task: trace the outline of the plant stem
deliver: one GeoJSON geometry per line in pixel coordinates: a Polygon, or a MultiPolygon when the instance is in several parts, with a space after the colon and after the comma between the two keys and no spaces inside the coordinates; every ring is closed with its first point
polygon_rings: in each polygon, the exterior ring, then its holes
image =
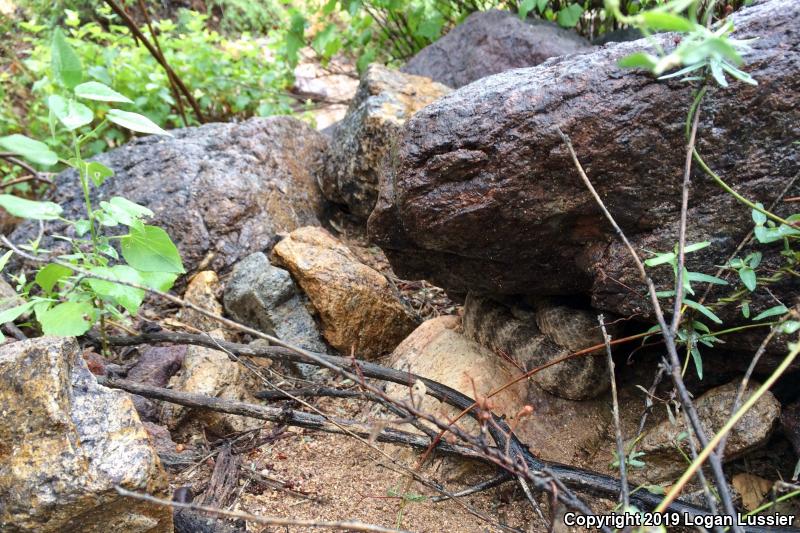
{"type": "Polygon", "coordinates": [[[750,208],[759,212],[779,223],[790,227],[794,227],[792,223],[759,206],[745,198],[734,190],[717,174],[711,170],[695,148],[693,154],[694,158],[703,170],[724,190],[733,196],[737,200],[750,208]]]}
{"type": "Polygon", "coordinates": [[[719,431],[707,444],[695,460],[673,486],[654,512],[664,512],[675,499],[686,484],[713,452],[722,439],[726,436],[746,413],[769,389],[786,370],[800,352],[800,342],[795,344],[789,353],[771,375],[745,403],[736,411],[719,431]]]}

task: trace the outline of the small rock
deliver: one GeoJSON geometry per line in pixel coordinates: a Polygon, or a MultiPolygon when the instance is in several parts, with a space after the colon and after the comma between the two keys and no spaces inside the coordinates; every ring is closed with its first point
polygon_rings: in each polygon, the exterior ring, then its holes
{"type": "MultiPolygon", "coordinates": [[[[666,420],[646,431],[634,448],[638,451],[644,452],[642,459],[647,465],[643,470],[631,470],[632,478],[637,481],[660,482],[672,479],[681,474],[687,466],[683,455],[678,451],[677,446],[681,446],[686,454],[690,453],[688,444],[684,438],[679,444],[676,440],[679,434],[685,431],[683,419],[679,416],[680,424],[676,426],[666,420]]],[[[777,424],[780,416],[780,404],[771,392],[766,392],[734,427],[729,434],[725,454],[725,460],[733,460],[765,444],[771,435],[777,424]]],[[[698,398],[695,403],[699,419],[707,435],[714,435],[728,419],[740,382],[736,381],[711,389],[698,398]]],[[[741,401],[746,401],[759,386],[751,382],[741,401]]]]}
{"type": "MultiPolygon", "coordinates": [[[[247,371],[241,364],[231,360],[225,352],[200,346],[189,346],[184,359],[182,371],[170,380],[170,388],[179,391],[205,395],[229,400],[251,402],[257,401],[247,392],[247,371]]],[[[194,410],[180,405],[166,404],[161,419],[170,430],[175,429],[188,419],[190,414],[210,431],[219,436],[261,427],[264,422],[251,418],[204,410],[194,410]]],[[[220,329],[209,332],[210,337],[224,339],[224,333],[220,329]]]]}
{"type": "Polygon", "coordinates": [[[371,358],[392,351],[417,325],[416,319],[401,301],[397,292],[382,274],[358,261],[355,255],[342,243],[325,230],[318,227],[305,227],[294,231],[274,247],[274,253],[278,261],[290,271],[308,297],[319,314],[325,339],[336,349],[348,355],[353,351],[358,357],[371,358]]]}
{"type": "MultiPolygon", "coordinates": [[[[128,372],[126,378],[132,381],[157,387],[163,387],[169,382],[170,378],[180,370],[187,352],[188,347],[184,345],[174,345],[159,347],[146,347],[142,350],[138,361],[128,372]]],[[[156,421],[158,417],[158,402],[141,396],[131,394],[132,399],[141,418],[150,421],[156,421]]]]}
{"type": "MultiPolygon", "coordinates": [[[[192,277],[188,284],[183,298],[189,302],[217,315],[222,315],[223,309],[217,298],[221,288],[217,274],[212,271],[201,271],[192,277]]],[[[193,327],[203,331],[207,331],[218,328],[220,323],[192,309],[183,308],[178,315],[179,320],[193,327]]]]}
{"type": "Polygon", "coordinates": [[[99,386],[82,359],[79,347],[74,338],[41,337],[3,345],[0,349],[0,497],[0,531],[50,533],[73,531],[88,533],[123,531],[127,533],[171,533],[173,529],[171,509],[139,500],[122,497],[113,488],[118,485],[128,490],[169,498],[169,489],[165,473],[127,393],[99,386]]]}
{"type": "Polygon", "coordinates": [[[410,60],[401,70],[408,73],[427,77],[454,88],[459,88],[481,78],[511,69],[535,66],[551,57],[589,50],[590,44],[574,32],[545,21],[520,20],[516,13],[496,10],[474,12],[446,35],[422,50],[410,60]]]}
{"type": "Polygon", "coordinates": [[[449,92],[449,88],[425,78],[402,73],[377,64],[368,66],[346,116],[333,131],[330,148],[325,158],[324,169],[318,177],[324,195],[330,200],[347,206],[352,214],[363,221],[370,215],[378,196],[378,174],[383,160],[406,120],[418,110],[449,92]]]}
{"type": "MultiPolygon", "coordinates": [[[[399,370],[407,371],[439,382],[473,398],[477,395],[485,396],[494,389],[512,380],[519,372],[513,365],[459,333],[460,319],[456,316],[443,316],[425,321],[394,350],[390,357],[390,366],[399,370]]],[[[497,415],[505,415],[510,421],[525,406],[528,388],[523,380],[490,399],[497,415]]],[[[457,409],[447,406],[430,396],[425,396],[422,406],[423,410],[442,418],[454,417],[460,413],[457,409]]],[[[387,394],[404,401],[411,401],[409,387],[393,384],[387,387],[387,394]]],[[[464,417],[458,424],[474,433],[479,427],[468,417],[464,417]]]]}
{"type": "Polygon", "coordinates": [[[4,311],[22,303],[22,301],[12,286],[0,275],[0,311],[4,311]]]}
{"type": "Polygon", "coordinates": [[[299,291],[287,270],[273,266],[263,253],[258,252],[250,255],[235,265],[231,276],[226,285],[224,299],[225,309],[236,320],[292,344],[311,351],[325,353],[327,349],[314,319],[306,307],[307,300],[299,291]]]}

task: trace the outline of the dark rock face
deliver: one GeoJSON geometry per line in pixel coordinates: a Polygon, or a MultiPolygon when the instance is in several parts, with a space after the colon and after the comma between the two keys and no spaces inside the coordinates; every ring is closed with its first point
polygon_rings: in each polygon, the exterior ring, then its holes
{"type": "MultiPolygon", "coordinates": [[[[248,254],[268,247],[277,232],[289,232],[298,227],[317,224],[323,208],[323,200],[313,174],[327,145],[327,138],[298,120],[286,117],[253,118],[239,124],[213,124],[171,131],[175,138],[152,136],[139,139],[98,157],[99,161],[115,171],[116,175],[98,189],[93,189],[93,203],[118,195],[145,206],[155,212],[153,223],[164,228],[178,245],[187,271],[191,271],[210,253],[215,254],[209,266],[215,270],[223,269],[248,254]]],[[[54,200],[64,206],[66,218],[79,217],[85,213],[76,174],[70,171],[57,176],[58,192],[54,200]]],[[[16,242],[25,242],[36,235],[39,226],[27,222],[19,227],[11,237],[16,242]]],[[[63,233],[65,228],[50,224],[47,234],[63,233]]]]}
{"type": "MultiPolygon", "coordinates": [[[[570,137],[588,175],[611,212],[643,257],[650,251],[670,251],[677,241],[684,156],[684,119],[693,94],[686,83],[659,81],[644,73],[619,69],[617,59],[647,47],[646,41],[609,45],[590,54],[553,59],[540,66],[496,75],[456,91],[418,112],[405,126],[394,161],[382,173],[381,196],[369,221],[370,237],[384,249],[397,274],[407,279],[424,278],[455,292],[480,291],[492,294],[591,294],[593,306],[628,316],[650,312],[637,271],[624,246],[618,241],[580,179],[555,128],[559,125],[570,137]]],[[[698,147],[711,167],[744,196],[769,206],[787,188],[786,196],[800,195],[800,181],[791,182],[800,171],[800,157],[793,142],[800,137],[800,28],[794,21],[800,14],[800,4],[789,0],[774,0],[736,13],[736,38],[758,37],[744,67],[761,83],[755,87],[738,83],[728,90],[712,87],[703,102],[698,147]]],[[[688,257],[688,269],[714,274],[753,227],[749,211],[694,167],[690,200],[688,242],[711,241],[713,245],[688,257]]],[[[672,286],[672,271],[666,267],[651,270],[659,286],[672,286]]],[[[784,302],[792,302],[800,287],[788,283],[775,289],[784,302]]],[[[757,245],[768,261],[775,261],[781,245],[757,245]]],[[[754,295],[753,310],[775,305],[754,295]]],[[[776,211],[786,217],[792,204],[779,201],[776,211]]],[[[668,48],[674,45],[670,35],[656,37],[668,48]]],[[[738,310],[729,305],[732,317],[738,310]]]]}
{"type": "Polygon", "coordinates": [[[533,20],[523,21],[514,13],[496,10],[472,13],[465,21],[439,40],[420,51],[401,70],[406,73],[425,76],[450,87],[459,88],[481,78],[512,69],[538,65],[551,57],[585,51],[590,48],[590,43],[574,33],[547,22],[533,20]]]}

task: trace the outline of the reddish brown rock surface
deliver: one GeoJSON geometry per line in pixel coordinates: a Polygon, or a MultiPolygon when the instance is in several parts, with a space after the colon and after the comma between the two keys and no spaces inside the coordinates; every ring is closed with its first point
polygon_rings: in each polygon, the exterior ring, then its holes
{"type": "MultiPolygon", "coordinates": [[[[636,271],[626,250],[617,241],[576,171],[554,127],[559,126],[570,136],[593,184],[642,256],[649,250],[671,250],[676,241],[684,151],[684,122],[693,90],[681,81],[659,81],[643,72],[621,70],[616,61],[648,46],[646,41],[612,44],[591,53],[552,59],[536,67],[506,72],[474,82],[422,109],[405,125],[394,162],[383,170],[381,196],[369,221],[370,236],[383,248],[400,278],[424,278],[453,292],[480,291],[496,294],[590,294],[595,307],[628,315],[650,312],[636,271]]],[[[757,38],[743,68],[760,82],[756,87],[738,83],[727,89],[712,87],[703,103],[698,147],[710,166],[745,196],[769,205],[800,170],[800,158],[793,142],[800,137],[800,25],[800,4],[787,0],[775,0],[742,10],[735,15],[736,38],[757,38]]],[[[697,170],[693,174],[689,216],[689,242],[711,240],[711,246],[690,256],[688,268],[713,274],[753,226],[749,211],[697,170]]],[[[781,246],[762,246],[767,266],[774,265],[781,246]]],[[[667,268],[653,270],[659,284],[671,284],[672,271],[667,268]]],[[[798,291],[797,285],[774,288],[788,302],[798,291]]],[[[753,310],[775,305],[766,294],[753,299],[753,310]]],[[[667,48],[674,46],[672,35],[658,37],[667,48]]],[[[786,196],[800,195],[800,184],[795,183],[786,196]]],[[[777,211],[786,215],[791,204],[781,203],[777,211]]]]}

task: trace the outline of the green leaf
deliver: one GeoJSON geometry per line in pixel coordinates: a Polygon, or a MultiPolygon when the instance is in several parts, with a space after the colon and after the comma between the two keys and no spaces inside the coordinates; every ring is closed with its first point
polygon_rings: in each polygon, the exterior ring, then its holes
{"type": "Polygon", "coordinates": [[[786,313],[788,310],[784,305],[780,304],[770,308],[760,313],[752,319],[755,321],[762,320],[762,319],[786,313]]]}
{"type": "MultiPolygon", "coordinates": [[[[103,280],[88,278],[87,282],[94,292],[102,298],[122,306],[132,315],[136,314],[145,296],[145,291],[140,289],[103,280]]],[[[116,265],[110,268],[102,267],[92,267],[91,272],[97,275],[129,283],[144,284],[137,270],[125,265],[116,265]]]]}
{"type": "Polygon", "coordinates": [[[111,102],[134,103],[129,98],[115,91],[106,85],[96,81],[89,81],[76,86],[74,90],[77,97],[91,100],[111,102]]]}
{"type": "Polygon", "coordinates": [[[574,3],[559,10],[557,14],[556,21],[559,25],[565,28],[572,28],[577,25],[584,10],[582,6],[576,3],[574,3]]]}
{"type": "Polygon", "coordinates": [[[686,306],[696,310],[704,315],[711,320],[718,324],[722,324],[722,320],[718,317],[713,312],[703,305],[699,303],[689,299],[684,299],[683,302],[686,306]]]}
{"type": "Polygon", "coordinates": [[[688,270],[685,274],[685,278],[690,281],[709,283],[719,285],[728,285],[728,282],[718,277],[713,276],[702,273],[696,272],[688,272],[688,270]]]}
{"type": "Polygon", "coordinates": [[[518,14],[520,19],[525,20],[529,12],[533,10],[536,5],[537,0],[522,0],[518,5],[518,14]]]}
{"type": "Polygon", "coordinates": [[[741,280],[747,289],[752,292],[756,289],[757,280],[756,275],[753,269],[748,267],[743,267],[738,272],[741,280]]]}
{"type": "Polygon", "coordinates": [[[657,62],[657,58],[653,55],[642,52],[638,52],[624,57],[618,61],[618,65],[623,68],[644,68],[651,71],[655,66],[657,62]]]}
{"type": "Polygon", "coordinates": [[[701,242],[692,244],[685,246],[684,251],[685,254],[691,253],[705,248],[711,245],[711,241],[703,241],[701,242]]]}
{"type": "Polygon", "coordinates": [[[702,357],[699,351],[696,346],[693,346],[690,351],[696,370],[699,379],[702,380],[703,378],[703,368],[702,357]]]}
{"type": "Polygon", "coordinates": [[[50,110],[57,119],[70,131],[91,123],[94,117],[91,109],[79,102],[72,100],[67,100],[58,95],[51,95],[48,99],[47,103],[50,110]]]}
{"type": "MultiPolygon", "coordinates": [[[[751,213],[752,218],[755,223],[760,226],[765,224],[767,220],[767,216],[759,210],[753,209],[751,213]]],[[[758,206],[761,210],[765,210],[763,204],[759,202],[754,205],[758,206]]]]}
{"type": "Polygon", "coordinates": [[[57,282],[62,279],[69,277],[73,274],[73,270],[64,266],[54,263],[50,263],[37,272],[34,280],[46,293],[50,293],[57,282]]]}
{"type": "Polygon", "coordinates": [[[66,40],[62,31],[60,28],[56,28],[53,35],[51,61],[54,78],[58,79],[66,88],[72,89],[82,82],[82,68],[80,60],[66,40]]]}
{"type": "Polygon", "coordinates": [[[116,109],[110,109],[106,115],[109,121],[135,132],[151,134],[156,134],[173,136],[161,128],[156,124],[146,117],[136,113],[128,112],[116,109]]]}
{"type": "Polygon", "coordinates": [[[46,335],[63,336],[78,336],[83,334],[90,329],[95,320],[95,309],[89,302],[64,302],[37,314],[37,317],[42,327],[42,331],[46,335]]]}
{"type": "Polygon", "coordinates": [[[800,330],[800,321],[792,320],[784,322],[780,325],[780,329],[783,334],[790,335],[800,330]]]}
{"type": "Polygon", "coordinates": [[[173,285],[179,274],[162,272],[147,272],[139,271],[140,278],[142,279],[144,285],[152,289],[163,292],[167,292],[173,285]]]}
{"type": "Polygon", "coordinates": [[[159,227],[142,225],[139,229],[133,225],[129,234],[121,238],[121,248],[123,257],[129,265],[138,270],[149,272],[167,272],[180,274],[184,272],[179,252],[167,233],[159,227]]]}
{"type": "Polygon", "coordinates": [[[8,250],[1,258],[0,256],[0,272],[2,272],[11,256],[12,256],[13,252],[12,250],[8,250]]]}
{"type": "Polygon", "coordinates": [[[111,198],[109,202],[100,202],[100,207],[112,218],[119,223],[129,226],[133,225],[135,221],[143,217],[150,217],[154,215],[152,211],[145,207],[141,206],[122,197],[117,196],[111,198]]]}
{"type": "Polygon", "coordinates": [[[92,181],[98,187],[102,185],[106,179],[114,175],[114,171],[98,162],[92,162],[86,163],[85,169],[85,173],[92,181]]]}
{"type": "Polygon", "coordinates": [[[80,219],[74,223],[75,232],[78,237],[81,237],[91,230],[91,225],[89,221],[85,219],[80,219]]]}
{"type": "Polygon", "coordinates": [[[685,18],[671,13],[656,11],[647,11],[638,16],[650,30],[662,31],[691,32],[695,26],[692,22],[685,18]]]}
{"type": "Polygon", "coordinates": [[[644,265],[651,267],[667,263],[670,263],[676,260],[676,254],[672,252],[668,252],[659,254],[652,258],[646,260],[644,265]]]}
{"type": "Polygon", "coordinates": [[[33,201],[6,194],[0,194],[0,206],[6,209],[11,215],[22,218],[41,220],[51,220],[58,219],[62,211],[61,206],[53,202],[41,201],[33,201]]]}
{"type": "Polygon", "coordinates": [[[0,147],[4,150],[20,156],[32,163],[47,166],[55,165],[58,161],[58,157],[56,153],[50,150],[48,146],[43,143],[20,134],[13,134],[8,136],[0,137],[0,147]]]}
{"type": "Polygon", "coordinates": [[[748,302],[744,302],[741,304],[742,314],[744,318],[749,318],[750,316],[750,307],[748,302]]]}
{"type": "Polygon", "coordinates": [[[0,324],[4,324],[8,322],[12,322],[20,316],[30,310],[33,306],[35,302],[33,301],[29,301],[14,307],[5,310],[0,313],[0,324]]]}

